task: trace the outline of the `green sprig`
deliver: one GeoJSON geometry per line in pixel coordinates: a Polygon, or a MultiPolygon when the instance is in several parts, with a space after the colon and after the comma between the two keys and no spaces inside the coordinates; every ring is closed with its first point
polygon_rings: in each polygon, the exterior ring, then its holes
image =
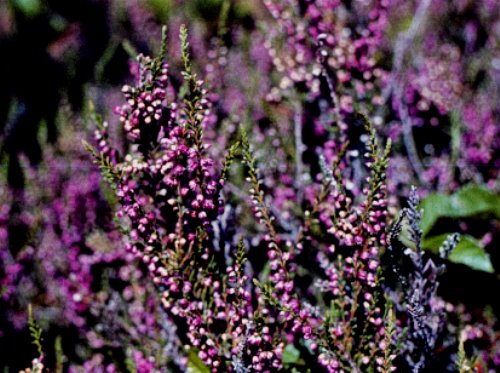
{"type": "Polygon", "coordinates": [[[98,165],[100,169],[104,179],[108,182],[112,190],[115,192],[117,191],[117,185],[120,181],[122,177],[121,173],[118,172],[112,163],[110,159],[101,152],[99,152],[91,145],[86,141],[82,139],[82,143],[85,148],[93,157],[93,163],[98,165]]]}
{"type": "Polygon", "coordinates": [[[41,356],[43,355],[42,339],[42,331],[41,327],[37,324],[33,317],[32,306],[30,303],[28,306],[28,326],[32,340],[32,343],[36,346],[38,354],[41,356]]]}

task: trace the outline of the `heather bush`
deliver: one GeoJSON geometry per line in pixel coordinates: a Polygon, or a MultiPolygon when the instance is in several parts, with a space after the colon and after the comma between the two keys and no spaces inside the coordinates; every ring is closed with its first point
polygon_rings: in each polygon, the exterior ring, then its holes
{"type": "Polygon", "coordinates": [[[166,371],[215,372],[378,372],[497,371],[500,361],[497,316],[500,304],[490,295],[500,288],[498,281],[498,116],[498,5],[491,1],[319,1],[265,0],[261,2],[136,0],[97,2],[108,10],[112,38],[94,70],[107,86],[92,85],[86,90],[95,102],[84,106],[83,119],[66,109],[59,114],[59,129],[32,123],[42,147],[36,163],[28,150],[5,137],[5,168],[0,189],[0,347],[10,356],[0,357],[0,365],[29,372],[162,372],[166,371]],[[128,84],[119,91],[112,84],[122,70],[125,55],[134,56],[128,64],[128,84]],[[7,187],[14,162],[24,181],[7,187]],[[17,359],[14,350],[30,345],[23,358],[17,359]]]}
{"type": "Polygon", "coordinates": [[[378,147],[374,131],[366,118],[360,115],[359,120],[365,123],[370,139],[367,155],[367,186],[356,201],[337,185],[333,172],[322,157],[323,183],[314,213],[324,213],[326,233],[333,242],[318,250],[325,239],[313,239],[310,230],[313,217],[306,211],[307,225],[294,240],[285,239],[275,226],[275,219],[267,205],[253,151],[246,133],[230,148],[223,164],[217,167],[207,154],[208,144],[203,143],[203,129],[209,110],[202,83],[191,70],[186,30],[181,28],[181,36],[184,84],[180,103],[176,101],[176,93],[168,87],[168,66],[162,61],[165,45],[159,58],[138,57],[138,81],[135,87],[123,86],[126,104],[116,109],[130,144],[127,154],[121,157],[108,141],[105,121],[96,135],[101,152],[90,149],[118,197],[121,207],[117,216],[128,223],[121,229],[128,232],[129,250],[142,258],[161,293],[163,307],[185,337],[184,345],[197,353],[201,360],[213,370],[252,369],[257,371],[282,368],[283,349],[297,344],[331,372],[344,368],[361,369],[361,365],[390,369],[395,355],[389,352],[394,342],[391,336],[385,340],[377,274],[380,246],[384,241],[385,221],[384,182],[389,146],[382,152],[378,147]],[[244,273],[245,251],[244,234],[237,243],[226,233],[235,222],[229,221],[222,227],[216,220],[225,210],[220,193],[227,180],[231,164],[240,157],[248,184],[251,207],[256,223],[265,229],[259,243],[267,246],[269,273],[259,281],[255,273],[253,284],[244,273]],[[295,289],[294,279],[298,266],[294,258],[313,253],[301,253],[314,242],[317,246],[311,265],[322,269],[325,279],[311,277],[313,283],[303,289],[295,289]],[[322,293],[322,302],[332,304],[322,310],[316,299],[313,303],[300,301],[300,292],[313,293],[315,287],[322,293]],[[324,211],[324,202],[334,203],[335,208],[324,211]],[[338,214],[350,222],[331,220],[338,214]],[[359,328],[365,332],[358,335],[353,332],[359,328]]]}

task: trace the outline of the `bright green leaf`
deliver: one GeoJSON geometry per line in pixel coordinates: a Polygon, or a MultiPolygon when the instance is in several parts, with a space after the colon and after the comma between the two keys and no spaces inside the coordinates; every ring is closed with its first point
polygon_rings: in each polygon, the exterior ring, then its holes
{"type": "MultiPolygon", "coordinates": [[[[449,259],[452,262],[465,265],[473,269],[491,273],[495,272],[488,253],[484,249],[479,241],[472,237],[467,235],[461,235],[460,240],[456,248],[452,252],[449,259]]],[[[437,253],[439,248],[450,234],[444,234],[424,239],[423,243],[423,247],[437,253]]]]}
{"type": "Polygon", "coordinates": [[[500,196],[485,188],[477,185],[467,185],[459,190],[458,192],[450,197],[452,217],[466,217],[481,214],[491,214],[500,219],[500,196]]]}
{"type": "Polygon", "coordinates": [[[492,215],[500,219],[500,196],[489,190],[481,186],[470,184],[462,188],[452,195],[448,196],[442,193],[435,193],[431,194],[421,202],[421,207],[425,210],[421,222],[421,229],[424,236],[428,233],[439,219],[444,217],[457,218],[464,218],[484,214],[492,215]]]}
{"type": "Polygon", "coordinates": [[[428,233],[435,224],[440,217],[444,217],[450,210],[450,203],[449,198],[447,195],[440,193],[434,193],[429,195],[421,202],[420,206],[424,211],[421,221],[420,227],[424,236],[428,233]]]}

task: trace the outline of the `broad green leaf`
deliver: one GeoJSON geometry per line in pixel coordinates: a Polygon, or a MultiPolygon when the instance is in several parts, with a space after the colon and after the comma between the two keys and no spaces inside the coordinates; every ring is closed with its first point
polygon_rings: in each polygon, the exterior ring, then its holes
{"type": "Polygon", "coordinates": [[[427,234],[435,224],[440,217],[444,217],[450,210],[450,203],[449,198],[447,195],[440,193],[434,193],[429,195],[421,202],[420,207],[424,210],[420,226],[423,236],[427,234]]]}
{"type": "Polygon", "coordinates": [[[210,370],[206,367],[198,356],[197,352],[195,350],[191,350],[189,353],[188,360],[188,370],[186,370],[190,373],[210,373],[210,370]]]}
{"type": "MultiPolygon", "coordinates": [[[[465,265],[473,269],[483,271],[489,273],[493,273],[494,271],[489,255],[484,249],[479,241],[472,237],[467,235],[461,235],[460,240],[456,248],[452,252],[449,259],[452,262],[465,265]]],[[[439,248],[450,234],[444,234],[424,239],[423,243],[423,247],[435,253],[438,253],[439,248]]]]}
{"type": "Polygon", "coordinates": [[[424,211],[421,223],[421,229],[424,236],[428,233],[439,219],[443,217],[458,218],[462,218],[485,214],[491,215],[500,218],[500,195],[497,194],[481,186],[470,184],[462,188],[452,195],[448,196],[442,193],[435,193],[431,194],[421,202],[421,207],[424,211]]]}
{"type": "Polygon", "coordinates": [[[459,190],[458,192],[450,197],[453,217],[466,217],[481,214],[490,214],[500,219],[500,196],[485,188],[477,185],[467,185],[459,190]]]}

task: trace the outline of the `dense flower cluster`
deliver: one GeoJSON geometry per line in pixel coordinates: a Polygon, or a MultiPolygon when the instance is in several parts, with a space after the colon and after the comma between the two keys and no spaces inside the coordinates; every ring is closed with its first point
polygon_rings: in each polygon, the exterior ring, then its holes
{"type": "MultiPolygon", "coordinates": [[[[201,360],[215,371],[225,370],[232,357],[239,356],[238,364],[243,364],[242,359],[254,356],[250,363],[256,370],[282,365],[274,352],[269,351],[271,338],[262,338],[256,331],[257,326],[253,320],[252,301],[248,288],[248,279],[243,275],[242,258],[226,268],[226,253],[217,244],[214,234],[215,219],[223,213],[223,206],[219,195],[224,182],[224,176],[215,176],[219,172],[207,154],[207,148],[202,137],[208,102],[202,84],[191,70],[186,32],[182,28],[181,35],[183,50],[185,92],[181,102],[164,102],[169,93],[173,99],[178,95],[173,91],[167,92],[168,66],[159,58],[139,57],[140,75],[136,87],[125,86],[122,90],[127,101],[117,112],[130,141],[129,152],[120,163],[112,164],[111,183],[117,183],[116,192],[122,206],[117,215],[121,219],[128,219],[129,239],[129,250],[138,255],[147,266],[155,284],[161,291],[162,305],[179,328],[185,332],[188,345],[197,350],[201,360]],[[224,275],[229,276],[226,283],[224,275]],[[209,306],[206,299],[211,299],[209,306]]],[[[103,150],[111,149],[103,132],[98,132],[97,137],[103,150]]],[[[228,167],[231,160],[229,156],[224,167],[228,167]]]]}
{"type": "Polygon", "coordinates": [[[378,274],[380,247],[385,241],[386,210],[384,181],[389,147],[381,154],[374,133],[366,117],[358,116],[368,130],[369,142],[366,156],[369,173],[365,187],[352,205],[353,199],[335,179],[329,167],[322,163],[324,182],[314,213],[322,217],[319,222],[327,225],[327,232],[339,248],[338,259],[334,242],[327,245],[309,232],[312,217],[310,211],[299,241],[286,239],[276,230],[274,214],[267,205],[254,155],[246,135],[242,137],[241,150],[243,165],[247,168],[251,207],[257,223],[265,227],[262,242],[267,246],[269,263],[269,283],[255,283],[258,309],[254,309],[251,287],[247,276],[242,274],[244,247],[241,242],[235,262],[226,269],[227,254],[215,239],[213,228],[221,221],[223,210],[219,192],[225,183],[229,166],[238,151],[237,146],[231,148],[218,181],[213,176],[218,172],[205,152],[202,133],[206,109],[205,94],[191,69],[185,32],[182,28],[181,37],[183,48],[185,95],[181,104],[163,102],[169,92],[166,85],[168,69],[160,58],[139,57],[140,75],[136,87],[125,86],[123,90],[127,103],[116,110],[130,141],[129,151],[122,162],[106,163],[103,157],[111,150],[104,131],[96,132],[101,150],[101,164],[120,199],[121,207],[117,217],[128,220],[129,249],[140,256],[147,265],[154,282],[161,291],[163,306],[180,328],[185,330],[189,345],[197,350],[201,360],[216,372],[230,365],[235,369],[249,363],[253,370],[265,371],[282,367],[281,357],[286,343],[280,341],[284,332],[290,341],[308,340],[308,348],[312,356],[317,355],[318,363],[332,372],[364,365],[391,366],[393,357],[383,359],[386,350],[390,350],[394,340],[384,340],[383,306],[378,298],[379,289],[378,274]],[[326,248],[314,259],[324,271],[327,280],[318,280],[315,286],[341,308],[340,313],[323,310],[316,304],[301,301],[294,281],[298,267],[297,258],[304,254],[304,243],[310,256],[313,244],[326,248]],[[365,337],[353,333],[357,327],[365,329],[365,337]],[[233,307],[228,308],[228,300],[236,296],[233,307]],[[235,320],[242,325],[233,329],[235,320]],[[368,332],[373,329],[374,335],[368,338],[368,332]],[[233,288],[235,282],[240,284],[240,288],[233,288]],[[207,295],[213,300],[206,304],[207,295]],[[383,341],[385,348],[378,348],[383,341]]]}
{"type": "MultiPolygon", "coordinates": [[[[371,138],[366,163],[371,172],[358,207],[351,207],[351,199],[339,188],[332,194],[330,188],[336,183],[328,167],[324,167],[325,181],[323,193],[327,203],[336,198],[335,210],[326,210],[320,205],[317,210],[330,224],[328,231],[344,250],[339,258],[341,267],[327,265],[324,270],[331,279],[327,291],[351,315],[344,326],[332,320],[333,314],[321,310],[317,305],[301,302],[293,280],[297,269],[296,257],[302,255],[303,243],[282,238],[275,226],[273,213],[268,209],[251,146],[244,134],[241,144],[241,154],[250,184],[250,202],[257,222],[265,227],[263,242],[268,247],[269,269],[269,283],[256,283],[257,310],[254,306],[249,278],[241,273],[245,247],[241,242],[236,261],[226,269],[228,255],[215,239],[214,226],[219,225],[224,209],[219,193],[225,183],[229,166],[238,151],[237,146],[231,148],[223,166],[222,176],[216,177],[217,169],[207,155],[202,133],[207,112],[205,94],[191,67],[185,30],[181,29],[185,92],[181,104],[164,102],[168,94],[175,98],[176,94],[167,90],[168,68],[161,58],[151,59],[139,55],[139,80],[136,87],[125,86],[123,90],[127,103],[116,109],[131,145],[122,162],[115,161],[119,157],[108,142],[105,131],[98,131],[96,135],[101,149],[101,166],[119,197],[121,206],[118,217],[128,222],[124,227],[130,239],[129,250],[138,255],[147,265],[154,282],[161,291],[163,307],[186,335],[189,345],[197,350],[202,361],[216,371],[228,366],[249,364],[253,369],[259,371],[282,367],[281,356],[285,344],[279,340],[285,332],[293,342],[298,336],[308,341],[311,354],[320,351],[318,362],[332,372],[339,371],[347,359],[348,366],[356,366],[358,358],[345,351],[337,358],[337,342],[332,342],[326,337],[331,329],[356,328],[357,303],[363,298],[367,323],[379,329],[363,364],[367,365],[383,335],[382,310],[374,294],[378,285],[377,274],[379,247],[384,241],[385,220],[384,183],[388,149],[381,155],[373,131],[364,117],[360,117],[367,127],[371,138]],[[344,280],[352,279],[355,288],[345,285],[331,292],[337,271],[345,272],[344,280]],[[114,162],[104,161],[105,154],[114,154],[114,162]],[[228,300],[234,298],[234,306],[228,308],[228,300]],[[239,319],[241,326],[233,329],[239,319]],[[206,303],[207,295],[212,300],[206,303]]],[[[337,332],[338,339],[346,346],[354,341],[348,334],[345,338],[337,332]]],[[[309,251],[313,241],[307,235],[309,251]]]]}

